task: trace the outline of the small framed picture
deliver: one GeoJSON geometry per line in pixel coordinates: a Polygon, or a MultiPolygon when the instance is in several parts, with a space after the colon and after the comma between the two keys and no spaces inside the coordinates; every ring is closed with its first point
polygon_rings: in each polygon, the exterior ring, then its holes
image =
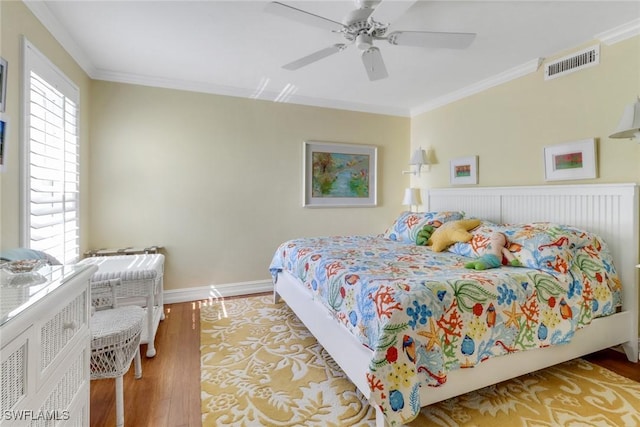
{"type": "Polygon", "coordinates": [[[478,156],[470,156],[468,157],[464,157],[452,159],[450,162],[450,183],[453,185],[478,184],[478,156]]]}
{"type": "Polygon", "coordinates": [[[377,204],[376,176],[377,168],[377,150],[376,146],[309,141],[305,141],[303,148],[303,207],[371,207],[377,204]]]}
{"type": "Polygon", "coordinates": [[[6,100],[7,73],[7,61],[0,57],[0,113],[5,112],[6,100]]]}
{"type": "Polygon", "coordinates": [[[597,177],[596,153],[595,138],[565,143],[544,147],[545,177],[545,181],[569,180],[592,179],[597,177]]]}
{"type": "Polygon", "coordinates": [[[6,139],[7,127],[7,123],[5,118],[0,113],[0,171],[4,171],[6,152],[5,154],[6,145],[5,141],[6,139]]]}

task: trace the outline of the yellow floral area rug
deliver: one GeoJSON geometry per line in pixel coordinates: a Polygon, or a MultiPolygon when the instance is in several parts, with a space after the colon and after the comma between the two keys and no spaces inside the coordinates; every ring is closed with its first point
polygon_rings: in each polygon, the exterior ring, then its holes
{"type": "MultiPolygon", "coordinates": [[[[201,307],[201,393],[203,426],[316,426],[320,427],[375,426],[375,411],[285,303],[274,304],[271,295],[215,301],[201,307]]],[[[411,422],[409,426],[571,426],[640,426],[640,384],[586,361],[579,359],[520,377],[423,408],[418,418],[411,422]]]]}

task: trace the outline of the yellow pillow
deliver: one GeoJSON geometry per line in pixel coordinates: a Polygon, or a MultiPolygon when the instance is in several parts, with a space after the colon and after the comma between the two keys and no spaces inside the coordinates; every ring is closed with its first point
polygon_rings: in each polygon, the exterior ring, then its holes
{"type": "Polygon", "coordinates": [[[441,252],[454,243],[459,242],[467,242],[472,239],[472,234],[468,231],[480,225],[481,221],[478,219],[464,219],[444,223],[434,231],[427,245],[431,246],[433,251],[437,252],[441,252]]]}

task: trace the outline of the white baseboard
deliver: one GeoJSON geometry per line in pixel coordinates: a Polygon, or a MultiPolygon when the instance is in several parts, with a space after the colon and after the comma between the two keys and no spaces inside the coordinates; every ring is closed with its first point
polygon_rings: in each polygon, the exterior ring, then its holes
{"type": "Polygon", "coordinates": [[[215,299],[219,298],[258,293],[269,292],[273,291],[273,284],[271,280],[262,280],[258,281],[242,282],[216,285],[210,285],[180,289],[165,290],[163,293],[164,303],[166,304],[195,301],[200,300],[206,300],[211,298],[215,299]]]}

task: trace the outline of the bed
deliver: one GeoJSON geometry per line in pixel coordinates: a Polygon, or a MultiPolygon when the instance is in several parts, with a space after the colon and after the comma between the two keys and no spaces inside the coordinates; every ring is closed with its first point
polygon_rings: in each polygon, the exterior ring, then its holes
{"type": "Polygon", "coordinates": [[[548,260],[564,257],[541,258],[540,251],[516,267],[507,266],[478,272],[463,268],[472,243],[450,246],[440,253],[418,246],[389,230],[380,236],[343,236],[287,241],[278,248],[271,266],[276,301],[281,296],[376,409],[376,425],[400,425],[411,420],[423,406],[599,350],[620,345],[630,361],[638,362],[638,286],[635,266],[638,262],[638,186],[634,184],[607,184],[603,185],[430,189],[425,209],[433,214],[432,223],[439,225],[468,218],[481,218],[481,224],[470,232],[475,236],[494,230],[510,233],[510,240],[522,243],[521,252],[527,254],[527,243],[542,246],[535,236],[551,234],[552,239],[543,252],[570,248],[568,265],[556,265],[548,260]],[[336,276],[345,285],[336,287],[336,276]],[[516,329],[517,324],[525,325],[527,330],[516,329]]]}

